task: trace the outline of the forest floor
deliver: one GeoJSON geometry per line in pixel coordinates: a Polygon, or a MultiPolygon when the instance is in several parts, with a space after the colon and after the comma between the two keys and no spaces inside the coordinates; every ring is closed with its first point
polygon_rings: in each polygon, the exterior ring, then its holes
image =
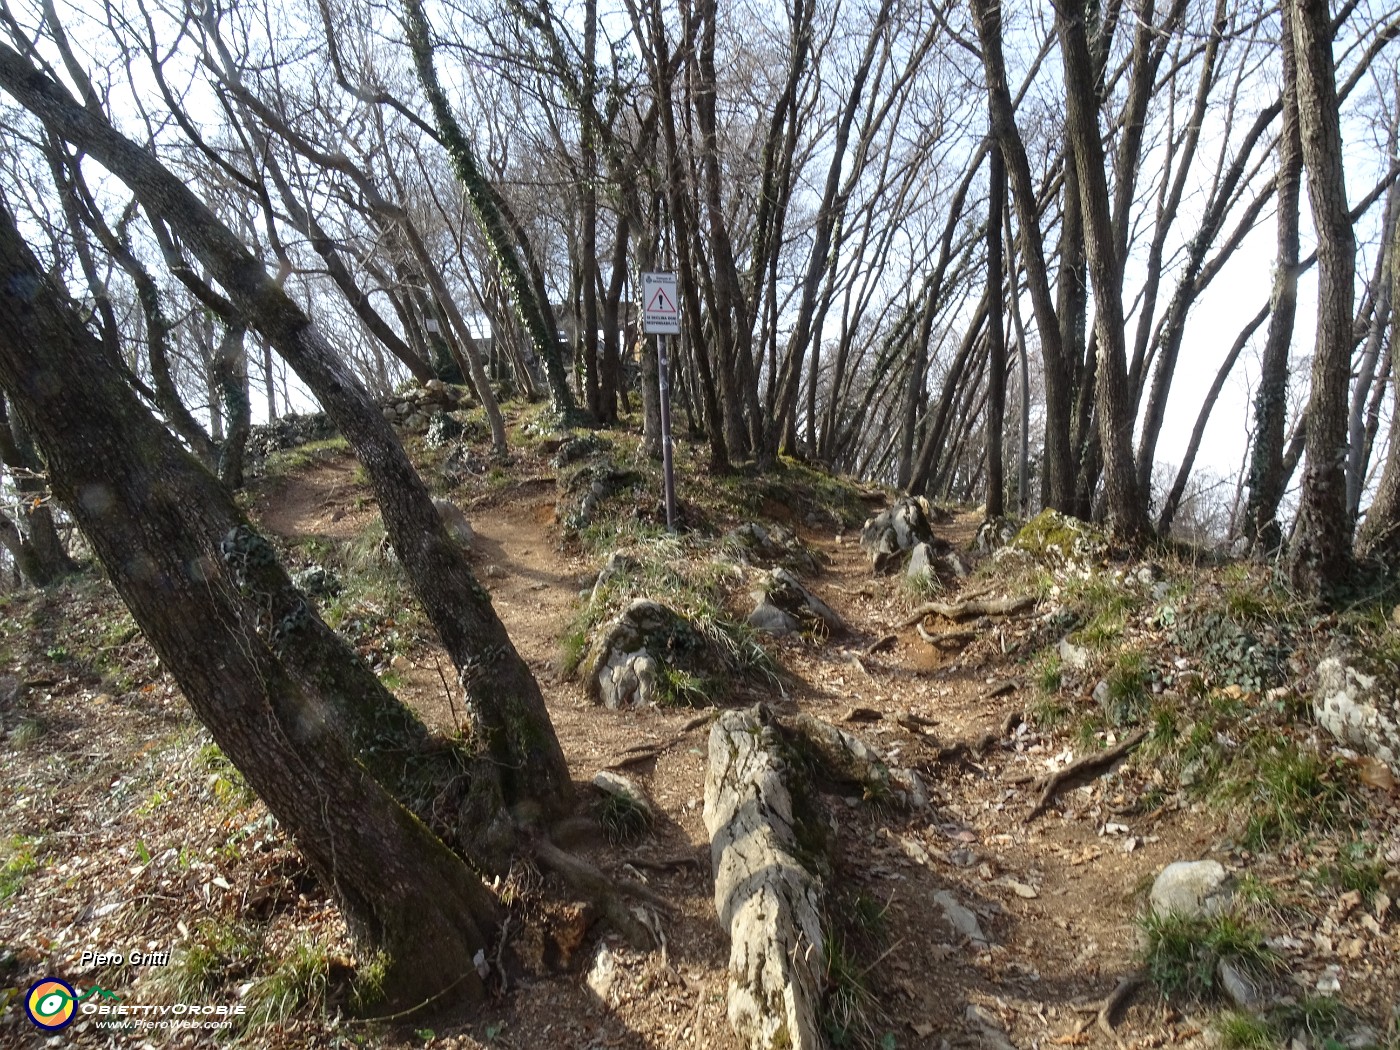
{"type": "MultiPolygon", "coordinates": [[[[846,620],[848,635],[764,643],[786,672],[777,686],[742,685],[734,699],[805,711],[848,728],[924,778],[932,805],[909,812],[830,785],[821,790],[833,835],[826,1028],[832,1044],[896,1047],[1398,1046],[1400,794],[1384,772],[1319,740],[1310,728],[1259,727],[1322,758],[1315,793],[1347,792],[1336,808],[1295,835],[1245,834],[1254,794],[1194,790],[1178,740],[1194,739],[1222,770],[1250,751],[1252,736],[1219,719],[1265,708],[1296,711],[1306,665],[1280,690],[1202,689],[1198,709],[1165,727],[1160,674],[1150,687],[1152,739],[1120,766],[1056,797],[1043,814],[1029,818],[1043,779],[1078,756],[1121,743],[1128,730],[1097,716],[1095,665],[1114,683],[1123,659],[1110,655],[1080,674],[1053,658],[1057,608],[1087,602],[1089,623],[1117,598],[1083,578],[1043,581],[1030,614],[980,625],[972,642],[940,649],[903,622],[919,599],[895,577],[875,577],[853,525],[770,498],[756,509],[791,526],[825,564],[803,581],[846,620]],[[1100,1024],[1104,1000],[1144,963],[1140,917],[1151,881],[1171,861],[1215,858],[1234,875],[1279,997],[1255,1027],[1211,998],[1210,972],[1194,996],[1165,996],[1149,981],[1100,1024]],[[948,895],[977,919],[985,944],[949,924],[948,895]]],[[[555,519],[559,487],[547,447],[525,447],[508,470],[468,468],[449,489],[475,528],[474,565],[511,637],[539,679],[584,804],[594,772],[621,764],[658,812],[647,833],[623,841],[586,840],[573,846],[611,876],[640,879],[661,898],[662,951],[632,950],[551,879],[523,863],[496,886],[520,902],[512,949],[525,961],[491,1001],[471,1013],[406,1023],[354,1015],[348,989],[357,961],[336,912],[285,837],[207,736],[105,582],[94,576],[6,600],[0,625],[0,980],[0,1046],[172,1045],[612,1048],[737,1047],[725,1015],[727,939],[715,916],[707,835],[702,818],[709,724],[690,706],[609,711],[588,701],[560,655],[608,545],[567,536],[555,519]],[[23,1017],[21,993],[45,975],[104,989],[129,1003],[199,1003],[248,1009],[234,1032],[101,1029],[90,1014],[49,1042],[23,1017]],[[168,965],[133,965],[134,952],[171,952],[168,965]],[[123,953],[120,964],[83,953],[123,953]]],[[[260,483],[250,513],[299,565],[337,549],[351,568],[374,561],[377,511],[359,467],[332,441],[260,483]]],[[[456,731],[446,662],[398,591],[338,598],[337,621],[393,689],[437,731],[456,731]]],[[[1115,637],[1166,674],[1202,656],[1138,607],[1123,607],[1115,637]]],[[[1166,559],[1175,594],[1239,591],[1225,571],[1166,559]]],[[[1011,594],[1032,578],[985,569],[952,588],[1011,594]]],[[[934,525],[940,537],[966,550],[979,522],[971,510],[934,525]]],[[[1087,575],[1119,578],[1139,562],[1104,563],[1087,575]]],[[[681,456],[682,487],[699,474],[691,449],[681,456]]]]}

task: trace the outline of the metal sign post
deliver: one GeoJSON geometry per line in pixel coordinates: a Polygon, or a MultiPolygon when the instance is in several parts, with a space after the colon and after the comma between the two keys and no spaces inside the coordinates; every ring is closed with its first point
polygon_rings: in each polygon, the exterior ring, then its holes
{"type": "Polygon", "coordinates": [[[680,323],[676,275],[671,273],[644,273],[642,277],[644,334],[656,334],[658,342],[658,369],[664,485],[667,526],[670,531],[675,531],[675,489],[670,416],[670,399],[667,345],[667,335],[680,334],[680,323]]]}

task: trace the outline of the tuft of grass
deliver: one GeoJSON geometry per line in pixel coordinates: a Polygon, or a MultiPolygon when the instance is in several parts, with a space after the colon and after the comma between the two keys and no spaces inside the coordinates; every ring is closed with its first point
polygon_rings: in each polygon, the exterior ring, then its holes
{"type": "Polygon", "coordinates": [[[1278,895],[1274,888],[1261,880],[1253,873],[1247,873],[1239,877],[1235,890],[1235,896],[1244,910],[1252,914],[1274,910],[1278,904],[1278,895]]]}
{"type": "Polygon", "coordinates": [[[1142,606],[1143,598],[1121,582],[1100,574],[1094,574],[1066,594],[1067,602],[1080,613],[1085,622],[1077,633],[1078,642],[1093,651],[1106,652],[1121,640],[1129,620],[1142,606]]]}
{"type": "Polygon", "coordinates": [[[562,638],[560,644],[560,665],[565,675],[570,676],[574,675],[587,653],[589,645],[589,636],[587,628],[575,624],[562,638]]]}
{"type": "Polygon", "coordinates": [[[17,894],[28,876],[38,869],[39,863],[35,853],[35,848],[38,843],[37,839],[20,835],[13,835],[0,848],[0,853],[4,858],[0,866],[0,903],[17,894]]]}
{"type": "Polygon", "coordinates": [[[1302,838],[1311,833],[1335,832],[1350,823],[1350,792],[1344,780],[1344,771],[1325,762],[1320,756],[1279,733],[1253,736],[1232,768],[1230,777],[1220,790],[1226,800],[1242,802],[1249,808],[1242,842],[1250,849],[1263,849],[1302,838]]]}
{"type": "Polygon", "coordinates": [[[883,944],[888,936],[888,920],[889,904],[881,902],[861,889],[856,895],[851,905],[852,920],[861,931],[876,944],[883,944]]]}
{"type": "Polygon", "coordinates": [[[1338,1041],[1354,1018],[1352,1012],[1339,1000],[1323,996],[1305,996],[1295,1003],[1283,1005],[1270,1013],[1269,1021],[1282,1042],[1298,1035],[1306,1045],[1328,1048],[1340,1045],[1338,1041]]]}
{"type": "Polygon", "coordinates": [[[47,727],[43,721],[37,717],[32,715],[21,720],[9,736],[9,745],[16,750],[26,750],[34,745],[46,735],[47,727]]]}
{"type": "Polygon", "coordinates": [[[1108,723],[1113,726],[1129,726],[1138,724],[1151,702],[1151,671],[1143,654],[1135,650],[1126,650],[1119,653],[1105,679],[1108,687],[1103,704],[1103,713],[1108,723]]]}
{"type": "Polygon", "coordinates": [[[1044,657],[1037,675],[1037,683],[1039,688],[1043,693],[1050,694],[1058,693],[1063,684],[1063,665],[1058,653],[1051,651],[1044,657]]]}
{"type": "Polygon", "coordinates": [[[885,1015],[868,981],[868,971],[860,969],[839,934],[829,931],[823,943],[823,984],[822,1023],[830,1045],[837,1048],[878,1046],[877,1036],[885,1015]]]}
{"type": "Polygon", "coordinates": [[[355,968],[351,989],[351,1006],[355,1013],[362,1014],[384,1002],[385,998],[384,987],[390,958],[383,952],[375,952],[367,958],[359,961],[355,968]]]}
{"type": "Polygon", "coordinates": [[[946,593],[947,588],[943,581],[934,573],[930,571],[914,576],[905,575],[902,579],[902,587],[911,600],[918,602],[934,600],[946,593]]]}
{"type": "Polygon", "coordinates": [[[1040,697],[1030,708],[1029,713],[1031,719],[1035,725],[1043,729],[1053,728],[1063,723],[1070,713],[1070,709],[1065,705],[1059,702],[1055,695],[1040,697]]]}
{"type": "Polygon", "coordinates": [[[609,841],[616,845],[626,845],[640,840],[651,829],[653,817],[650,811],[638,801],[624,794],[609,792],[604,795],[599,807],[599,821],[609,841]]]}
{"type": "Polygon", "coordinates": [[[207,920],[195,928],[186,949],[173,953],[168,965],[154,972],[150,980],[150,990],[158,1000],[173,1002],[198,1002],[232,982],[245,978],[254,971],[261,954],[261,939],[251,927],[220,920],[207,920]]]}
{"type": "Polygon", "coordinates": [[[1368,907],[1385,887],[1386,866],[1365,843],[1357,841],[1346,845],[1341,849],[1335,862],[1325,866],[1319,872],[1321,880],[1335,887],[1342,892],[1358,892],[1368,907]]]}
{"type": "Polygon", "coordinates": [[[1261,932],[1234,913],[1223,912],[1212,916],[1189,917],[1174,913],[1163,915],[1150,913],[1141,920],[1144,942],[1141,958],[1150,979],[1166,997],[1181,996],[1194,1000],[1208,1000],[1217,993],[1217,969],[1220,961],[1229,961],[1248,973],[1259,974],[1270,972],[1278,966],[1278,957],[1264,945],[1261,932]]]}
{"type": "Polygon", "coordinates": [[[663,666],[658,673],[659,701],[662,706],[707,707],[716,704],[717,683],[706,677],[676,667],[663,666]]]}
{"type": "Polygon", "coordinates": [[[1270,1050],[1277,1045],[1276,1035],[1273,1027],[1263,1019],[1249,1014],[1237,1012],[1226,1012],[1216,1024],[1222,1050],[1270,1050]]]}
{"type": "Polygon", "coordinates": [[[247,1025],[253,1027],[281,1023],[295,1016],[325,1012],[330,988],[331,956],[325,943],[301,940],[283,958],[272,972],[254,983],[245,997],[248,1004],[247,1025]]]}
{"type": "Polygon", "coordinates": [[[1145,743],[1149,754],[1158,755],[1167,755],[1173,750],[1180,736],[1180,728],[1176,710],[1169,706],[1159,704],[1148,714],[1151,725],[1149,735],[1145,743]]]}
{"type": "Polygon", "coordinates": [[[306,443],[295,447],[274,452],[267,459],[264,471],[268,478],[278,478],[297,473],[317,464],[336,459],[350,452],[350,446],[343,436],[330,438],[306,443]]]}

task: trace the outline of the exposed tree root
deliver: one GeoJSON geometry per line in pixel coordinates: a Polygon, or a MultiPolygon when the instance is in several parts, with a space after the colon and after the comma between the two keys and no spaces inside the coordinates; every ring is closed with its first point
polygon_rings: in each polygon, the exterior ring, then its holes
{"type": "Polygon", "coordinates": [[[1025,819],[1028,823],[1044,812],[1059,793],[1066,789],[1088,782],[1110,769],[1143,742],[1147,735],[1147,729],[1141,729],[1117,745],[1104,751],[1084,756],[1045,779],[1040,797],[1025,819]]]}
{"type": "Polygon", "coordinates": [[[632,946],[646,951],[656,946],[657,942],[650,925],[638,917],[624,902],[623,896],[645,901],[662,911],[670,911],[670,906],[664,899],[637,882],[608,875],[581,858],[557,847],[547,839],[539,838],[533,844],[533,853],[540,863],[560,876],[579,894],[596,903],[604,915],[632,946]]]}
{"type": "Polygon", "coordinates": [[[1146,975],[1140,971],[1135,971],[1121,978],[1115,988],[1103,1002],[1098,1011],[1096,1021],[1097,1025],[1102,1032],[1111,1039],[1115,1039],[1114,1023],[1114,1015],[1131,997],[1146,980],[1146,975]]]}
{"type": "Polygon", "coordinates": [[[949,647],[957,645],[969,644],[974,641],[980,636],[981,632],[974,629],[956,629],[935,633],[929,632],[920,621],[915,625],[919,634],[926,642],[937,647],[949,647]]]}
{"type": "Polygon", "coordinates": [[[920,622],[928,615],[935,614],[951,620],[959,620],[977,616],[1008,616],[1022,611],[1034,605],[1037,599],[1032,595],[989,599],[974,599],[951,603],[939,601],[925,603],[917,608],[904,620],[899,623],[899,627],[906,628],[920,622]]]}

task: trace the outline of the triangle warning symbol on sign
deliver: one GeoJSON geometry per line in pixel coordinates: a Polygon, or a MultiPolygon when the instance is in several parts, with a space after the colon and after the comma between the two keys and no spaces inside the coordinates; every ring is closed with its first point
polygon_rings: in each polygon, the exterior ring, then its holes
{"type": "Polygon", "coordinates": [[[667,294],[665,287],[658,287],[650,302],[647,304],[646,309],[661,312],[674,312],[676,307],[667,294]]]}

